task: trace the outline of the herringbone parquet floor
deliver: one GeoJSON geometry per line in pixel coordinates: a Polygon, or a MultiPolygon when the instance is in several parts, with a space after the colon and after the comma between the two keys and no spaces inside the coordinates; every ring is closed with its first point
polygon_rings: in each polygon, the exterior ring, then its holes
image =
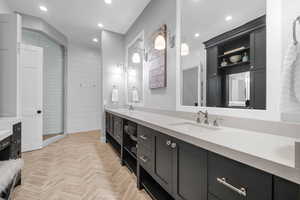
{"type": "Polygon", "coordinates": [[[70,135],[61,140],[46,147],[40,150],[22,154],[25,162],[22,178],[22,186],[18,187],[14,194],[14,200],[150,200],[150,197],[143,191],[138,191],[136,187],[136,178],[129,171],[126,167],[121,167],[119,160],[115,153],[110,146],[99,141],[99,132],[89,132],[70,135]]]}

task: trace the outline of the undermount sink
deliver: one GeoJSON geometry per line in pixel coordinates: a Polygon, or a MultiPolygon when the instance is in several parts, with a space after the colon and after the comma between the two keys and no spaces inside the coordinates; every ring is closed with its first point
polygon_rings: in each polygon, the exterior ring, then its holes
{"type": "Polygon", "coordinates": [[[181,129],[188,131],[200,131],[198,132],[207,131],[216,131],[221,129],[220,127],[210,126],[212,125],[201,124],[189,122],[183,122],[179,123],[173,123],[168,125],[171,126],[175,128],[175,127],[181,129]]]}

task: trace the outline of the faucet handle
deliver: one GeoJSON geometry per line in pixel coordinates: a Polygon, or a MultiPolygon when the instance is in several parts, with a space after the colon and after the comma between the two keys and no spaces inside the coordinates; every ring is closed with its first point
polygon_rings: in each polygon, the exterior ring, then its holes
{"type": "Polygon", "coordinates": [[[214,120],[213,124],[215,127],[219,127],[220,126],[219,122],[225,120],[223,119],[218,117],[214,120]]]}

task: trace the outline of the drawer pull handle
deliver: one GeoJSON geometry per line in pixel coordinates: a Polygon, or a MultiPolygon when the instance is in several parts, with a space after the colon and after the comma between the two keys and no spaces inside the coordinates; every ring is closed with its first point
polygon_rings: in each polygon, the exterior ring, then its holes
{"type": "Polygon", "coordinates": [[[239,189],[230,184],[226,181],[226,178],[217,178],[217,181],[221,184],[225,186],[233,191],[237,192],[238,194],[243,196],[246,197],[247,195],[246,189],[242,187],[242,188],[239,189]]]}
{"type": "Polygon", "coordinates": [[[142,135],[139,137],[143,140],[147,140],[147,137],[143,135],[142,135]]]}
{"type": "Polygon", "coordinates": [[[142,157],[139,157],[142,162],[147,163],[148,160],[147,159],[145,156],[140,156],[142,157]]]}

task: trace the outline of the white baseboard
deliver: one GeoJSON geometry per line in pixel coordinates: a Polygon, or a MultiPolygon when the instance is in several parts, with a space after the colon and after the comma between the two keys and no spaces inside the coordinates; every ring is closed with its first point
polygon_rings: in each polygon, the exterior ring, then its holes
{"type": "Polygon", "coordinates": [[[43,141],[43,148],[61,139],[65,137],[67,135],[62,134],[64,135],[60,135],[53,137],[52,137],[43,141]]]}

